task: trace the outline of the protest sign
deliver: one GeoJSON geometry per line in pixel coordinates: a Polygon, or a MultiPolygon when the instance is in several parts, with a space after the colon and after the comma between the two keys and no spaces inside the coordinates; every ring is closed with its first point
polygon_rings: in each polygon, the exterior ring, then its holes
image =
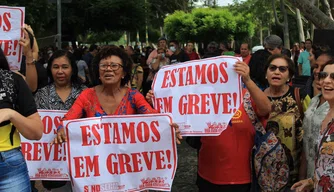
{"type": "Polygon", "coordinates": [[[20,37],[24,37],[21,29],[24,25],[25,11],[25,7],[16,7],[0,6],[0,46],[4,53],[7,58],[11,70],[19,71],[22,57],[23,47],[19,45],[20,37]]]}
{"type": "Polygon", "coordinates": [[[177,158],[175,133],[174,129],[170,127],[171,117],[167,114],[157,114],[153,115],[110,116],[96,118],[92,118],[73,120],[64,122],[66,129],[67,140],[66,144],[68,152],[68,165],[74,191],[82,191],[86,192],[101,191],[140,191],[149,189],[156,190],[170,191],[177,164],[177,158]]]}
{"type": "Polygon", "coordinates": [[[27,140],[21,135],[21,149],[27,163],[29,174],[31,180],[69,180],[68,170],[67,165],[65,144],[58,144],[50,145],[51,141],[56,137],[57,133],[57,128],[60,124],[60,121],[66,112],[67,111],[45,110],[39,110],[38,112],[41,117],[42,121],[44,125],[44,129],[42,138],[38,141],[27,140]]]}
{"type": "Polygon", "coordinates": [[[156,109],[163,113],[172,113],[174,122],[179,125],[182,135],[187,136],[216,136],[226,129],[230,120],[239,108],[242,96],[242,91],[241,87],[240,76],[234,71],[233,66],[240,58],[232,57],[223,56],[219,57],[193,61],[161,68],[156,75],[152,85],[154,96],[154,105],[156,109]]]}

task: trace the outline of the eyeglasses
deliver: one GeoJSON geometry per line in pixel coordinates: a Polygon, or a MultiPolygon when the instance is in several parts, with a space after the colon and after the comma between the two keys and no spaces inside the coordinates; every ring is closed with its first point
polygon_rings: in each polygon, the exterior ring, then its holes
{"type": "Polygon", "coordinates": [[[277,70],[277,67],[281,73],[283,73],[287,71],[288,69],[288,67],[286,66],[278,66],[271,64],[270,64],[268,68],[271,72],[273,72],[277,70]]]}
{"type": "Polygon", "coordinates": [[[108,63],[110,64],[104,63],[100,63],[99,66],[100,69],[103,70],[107,70],[108,66],[109,68],[110,66],[111,70],[116,71],[121,67],[123,67],[123,65],[116,63],[108,63]]]}
{"type": "Polygon", "coordinates": [[[333,81],[334,79],[334,73],[330,73],[330,74],[326,72],[323,72],[323,71],[319,73],[318,76],[319,80],[322,80],[328,77],[328,74],[333,81]]]}

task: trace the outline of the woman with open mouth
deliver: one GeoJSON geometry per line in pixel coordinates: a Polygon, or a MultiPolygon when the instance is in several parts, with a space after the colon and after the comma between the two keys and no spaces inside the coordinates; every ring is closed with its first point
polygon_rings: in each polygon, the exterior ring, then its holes
{"type": "Polygon", "coordinates": [[[268,97],[272,105],[272,110],[268,118],[267,131],[272,127],[268,126],[273,124],[277,125],[275,130],[272,130],[280,141],[285,150],[288,159],[289,167],[289,181],[286,187],[290,187],[293,183],[299,180],[299,169],[301,162],[300,160],[303,134],[302,128],[303,112],[307,109],[307,104],[310,100],[309,96],[302,91],[288,85],[295,71],[294,65],[291,59],[283,55],[272,55],[268,60],[265,71],[269,86],[264,92],[268,97]]]}
{"type": "Polygon", "coordinates": [[[329,105],[329,110],[326,116],[321,125],[320,134],[318,138],[317,148],[315,160],[315,167],[314,176],[311,178],[303,180],[293,185],[291,189],[297,191],[309,191],[313,189],[317,192],[334,191],[334,127],[334,64],[327,64],[322,72],[320,72],[318,76],[321,86],[321,91],[325,99],[329,105]]]}

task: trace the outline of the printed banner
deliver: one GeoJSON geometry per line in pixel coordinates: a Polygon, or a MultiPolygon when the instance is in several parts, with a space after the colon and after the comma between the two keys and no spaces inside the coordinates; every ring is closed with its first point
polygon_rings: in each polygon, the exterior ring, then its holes
{"type": "Polygon", "coordinates": [[[239,108],[242,96],[240,76],[234,70],[233,65],[242,58],[222,56],[218,57],[193,61],[161,68],[156,75],[152,87],[154,94],[154,107],[164,113],[172,113],[174,122],[179,125],[182,135],[187,136],[216,136],[226,129],[230,120],[239,108]]]}
{"type": "Polygon", "coordinates": [[[24,37],[21,29],[24,25],[25,11],[25,7],[16,7],[0,6],[0,45],[9,63],[10,69],[16,71],[20,70],[20,66],[22,57],[23,47],[19,45],[19,41],[20,37],[24,37]]]}
{"type": "Polygon", "coordinates": [[[171,117],[167,114],[156,114],[154,115],[111,116],[107,117],[81,119],[64,122],[66,126],[66,133],[68,140],[66,144],[68,151],[68,162],[69,170],[74,192],[114,191],[142,191],[147,189],[165,191],[170,191],[175,173],[177,164],[177,157],[175,133],[174,129],[170,127],[171,117]]]}
{"type": "Polygon", "coordinates": [[[66,111],[46,110],[39,110],[38,112],[41,117],[42,121],[44,125],[43,137],[38,141],[34,141],[28,140],[21,136],[21,144],[22,152],[26,160],[29,172],[30,180],[60,180],[62,181],[69,180],[68,169],[66,157],[66,152],[65,143],[52,145],[50,144],[52,140],[56,137],[57,133],[57,128],[60,124],[61,118],[65,115],[66,111]]]}

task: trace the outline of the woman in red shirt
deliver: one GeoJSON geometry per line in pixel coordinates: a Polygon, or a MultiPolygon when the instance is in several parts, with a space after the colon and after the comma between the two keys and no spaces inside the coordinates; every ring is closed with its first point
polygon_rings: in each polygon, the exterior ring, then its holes
{"type": "MultiPolygon", "coordinates": [[[[97,54],[93,60],[92,65],[92,79],[95,86],[91,88],[86,89],[82,92],[62,120],[68,120],[86,117],[97,117],[111,115],[121,115],[142,114],[159,113],[151,107],[146,101],[142,94],[137,90],[126,87],[131,77],[132,61],[125,51],[116,46],[104,46],[97,54]]],[[[66,140],[63,125],[59,126],[57,136],[54,140],[54,143],[61,143],[66,140]]],[[[174,128],[178,129],[178,125],[172,124],[174,128]]],[[[178,138],[182,138],[178,133],[178,138]]]]}

